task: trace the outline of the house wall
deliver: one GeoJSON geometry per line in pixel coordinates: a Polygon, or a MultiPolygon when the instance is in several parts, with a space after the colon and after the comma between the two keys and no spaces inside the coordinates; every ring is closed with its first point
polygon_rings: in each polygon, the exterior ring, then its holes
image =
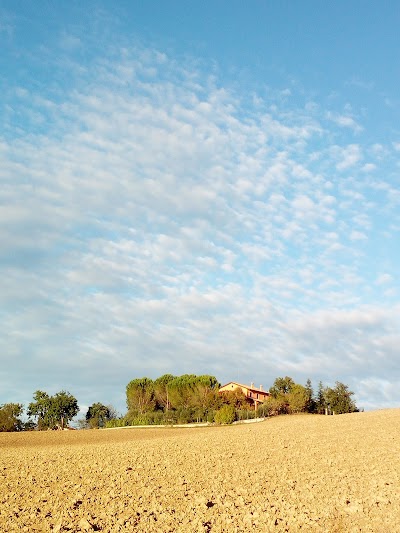
{"type": "Polygon", "coordinates": [[[262,402],[266,400],[270,395],[267,391],[264,391],[257,389],[250,388],[243,385],[232,382],[225,385],[219,389],[219,392],[227,392],[232,391],[236,389],[241,389],[245,396],[253,400],[254,403],[262,402]]]}
{"type": "Polygon", "coordinates": [[[245,395],[248,396],[248,392],[249,392],[248,388],[245,387],[235,383],[230,383],[220,388],[219,391],[220,392],[232,391],[238,388],[240,388],[245,395]]]}

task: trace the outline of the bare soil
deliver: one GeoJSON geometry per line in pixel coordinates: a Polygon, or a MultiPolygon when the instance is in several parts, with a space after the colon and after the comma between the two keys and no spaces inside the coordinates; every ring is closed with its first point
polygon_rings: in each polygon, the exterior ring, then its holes
{"type": "Polygon", "coordinates": [[[71,531],[136,532],[270,532],[400,532],[400,409],[388,410],[337,416],[302,415],[273,418],[257,424],[205,428],[93,430],[88,431],[0,434],[0,531],[55,532],[71,531]]]}

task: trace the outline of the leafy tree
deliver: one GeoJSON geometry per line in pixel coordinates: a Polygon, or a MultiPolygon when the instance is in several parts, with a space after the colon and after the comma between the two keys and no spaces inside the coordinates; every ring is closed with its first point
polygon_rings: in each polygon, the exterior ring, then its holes
{"type": "Polygon", "coordinates": [[[86,420],[90,428],[100,428],[105,426],[106,422],[112,418],[112,413],[110,408],[98,402],[91,405],[88,409],[86,416],[86,420]]]}
{"type": "Polygon", "coordinates": [[[298,413],[306,411],[309,400],[309,394],[306,388],[299,384],[295,384],[290,388],[290,392],[286,394],[288,410],[289,413],[298,413]]]}
{"type": "Polygon", "coordinates": [[[291,389],[295,384],[294,380],[290,377],[287,376],[283,378],[281,377],[276,378],[273,385],[269,390],[270,394],[275,398],[279,396],[280,395],[285,395],[291,391],[291,389]]]}
{"type": "Polygon", "coordinates": [[[62,391],[55,394],[52,398],[52,406],[53,416],[56,421],[57,425],[62,429],[77,415],[79,411],[79,407],[76,398],[66,391],[62,391]]]}
{"type": "Polygon", "coordinates": [[[312,396],[311,382],[309,380],[306,387],[295,383],[291,376],[277,377],[269,391],[271,395],[258,409],[261,416],[264,415],[271,416],[288,413],[299,413],[308,410],[312,396]]]}
{"type": "Polygon", "coordinates": [[[219,395],[218,393],[220,385],[218,381],[214,376],[208,375],[200,375],[192,380],[193,401],[193,405],[199,408],[204,411],[211,407],[214,407],[218,403],[219,395]]]}
{"type": "Polygon", "coordinates": [[[307,400],[306,411],[310,413],[314,413],[316,408],[316,403],[314,397],[314,393],[311,380],[307,379],[306,385],[305,387],[307,394],[307,400]]]}
{"type": "Polygon", "coordinates": [[[34,401],[29,404],[27,412],[28,416],[36,417],[37,423],[38,430],[60,427],[62,429],[76,416],[79,411],[79,407],[76,398],[66,391],[61,391],[52,396],[50,396],[45,392],[39,390],[34,393],[34,401]]]}
{"type": "Polygon", "coordinates": [[[197,376],[192,374],[186,374],[177,377],[169,383],[169,394],[172,407],[176,409],[187,409],[191,407],[193,402],[194,390],[196,384],[196,380],[197,376]]]}
{"type": "Polygon", "coordinates": [[[21,431],[24,426],[23,422],[19,418],[23,412],[23,405],[18,403],[9,403],[3,404],[0,408],[0,432],[4,432],[21,431]]]}
{"type": "Polygon", "coordinates": [[[168,388],[171,381],[172,381],[176,378],[171,374],[166,374],[154,380],[154,391],[156,402],[157,402],[157,406],[164,410],[168,411],[170,407],[169,392],[168,388]]]}
{"type": "Polygon", "coordinates": [[[132,424],[157,423],[166,423],[209,420],[214,418],[214,411],[220,407],[222,403],[219,393],[219,381],[212,375],[202,375],[186,374],[179,376],[174,376],[170,374],[166,374],[153,381],[148,378],[133,379],[127,386],[127,399],[128,413],[127,418],[132,424]]]}
{"type": "Polygon", "coordinates": [[[111,420],[116,419],[120,417],[120,415],[117,411],[115,407],[111,404],[110,403],[107,407],[109,411],[109,420],[111,420]]]}
{"type": "Polygon", "coordinates": [[[275,416],[287,413],[287,406],[286,399],[283,394],[276,397],[271,396],[258,407],[258,416],[275,416]]]}
{"type": "Polygon", "coordinates": [[[252,405],[252,401],[246,397],[244,393],[241,388],[238,387],[231,391],[222,391],[221,398],[222,402],[227,404],[232,405],[238,410],[249,408],[250,405],[252,405]]]}
{"type": "Polygon", "coordinates": [[[325,399],[327,404],[330,408],[336,414],[350,413],[354,412],[358,410],[354,401],[352,398],[355,392],[350,391],[348,386],[340,382],[336,381],[335,387],[325,389],[325,399]]]}
{"type": "Polygon", "coordinates": [[[316,402],[315,408],[317,413],[322,414],[324,413],[326,406],[325,393],[325,389],[322,382],[320,381],[318,385],[318,389],[317,393],[316,402]]]}
{"type": "Polygon", "coordinates": [[[43,391],[38,390],[33,394],[34,401],[29,404],[27,411],[28,416],[36,418],[38,430],[46,429],[51,426],[52,421],[50,420],[51,402],[51,398],[47,393],[43,391]]]}
{"type": "Polygon", "coordinates": [[[128,411],[132,414],[143,414],[154,409],[156,405],[153,380],[146,377],[131,380],[126,387],[127,401],[128,411]]]}
{"type": "Polygon", "coordinates": [[[271,396],[263,403],[267,403],[267,411],[276,414],[290,413],[290,410],[289,402],[291,389],[296,385],[293,379],[288,376],[276,378],[272,386],[269,390],[271,396]]]}

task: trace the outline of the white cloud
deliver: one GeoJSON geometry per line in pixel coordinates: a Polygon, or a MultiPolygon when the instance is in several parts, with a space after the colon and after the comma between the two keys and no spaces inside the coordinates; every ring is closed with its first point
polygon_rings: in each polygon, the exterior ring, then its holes
{"type": "Polygon", "coordinates": [[[362,158],[362,152],[360,146],[356,144],[352,144],[342,149],[336,149],[337,153],[338,163],[336,164],[336,168],[341,171],[346,170],[351,167],[358,163],[362,158]]]}
{"type": "Polygon", "coordinates": [[[367,238],[367,236],[365,234],[365,233],[355,230],[353,230],[350,234],[350,240],[355,241],[366,240],[367,238]]]}
{"type": "MultiPolygon", "coordinates": [[[[367,383],[373,373],[387,380],[390,372],[376,363],[378,358],[394,370],[397,308],[393,302],[385,306],[377,288],[375,304],[366,309],[362,299],[370,278],[359,259],[371,234],[376,233],[376,216],[385,208],[390,216],[395,213],[396,186],[382,179],[381,193],[394,199],[389,206],[381,198],[369,202],[372,186],[365,173],[378,169],[385,146],[378,144],[368,153],[374,163],[363,164],[364,144],[348,144],[335,125],[357,128],[336,113],[328,131],[320,127],[327,115],[321,103],[296,110],[287,91],[282,105],[264,98],[237,93],[188,60],[182,65],[161,52],[137,47],[102,57],[85,66],[74,64],[62,75],[70,80],[55,93],[19,86],[16,102],[21,128],[9,121],[0,143],[2,190],[0,295],[2,311],[0,354],[26,369],[25,376],[8,373],[2,385],[10,400],[15,392],[53,387],[70,388],[88,405],[94,401],[113,401],[122,410],[125,382],[139,374],[155,376],[164,372],[208,372],[228,381],[234,368],[240,367],[244,380],[251,381],[256,373],[267,386],[279,374],[295,373],[294,379],[352,380],[356,389],[358,377],[367,383]]],[[[377,285],[392,281],[376,273],[377,285]]]]}
{"type": "Polygon", "coordinates": [[[314,203],[308,196],[304,195],[300,195],[295,198],[292,203],[292,207],[297,210],[302,211],[308,211],[313,210],[315,206],[314,203]]]}
{"type": "Polygon", "coordinates": [[[393,281],[393,277],[390,274],[384,273],[380,275],[379,275],[375,282],[378,285],[384,285],[389,283],[393,281]]]}
{"type": "Polygon", "coordinates": [[[66,33],[67,32],[62,32],[60,39],[60,44],[61,48],[67,51],[75,50],[76,49],[80,47],[81,47],[82,43],[80,38],[74,35],[66,33]]]}
{"type": "Polygon", "coordinates": [[[375,84],[374,82],[370,81],[363,80],[357,77],[353,77],[350,81],[347,82],[348,85],[363,89],[364,90],[370,91],[374,88],[375,84]]]}
{"type": "Polygon", "coordinates": [[[359,133],[363,131],[363,129],[351,116],[336,114],[337,113],[327,112],[327,118],[333,122],[338,126],[351,129],[355,133],[359,133]]]}
{"type": "Polygon", "coordinates": [[[372,163],[367,163],[362,167],[362,171],[368,173],[374,172],[376,169],[376,165],[372,163]]]}

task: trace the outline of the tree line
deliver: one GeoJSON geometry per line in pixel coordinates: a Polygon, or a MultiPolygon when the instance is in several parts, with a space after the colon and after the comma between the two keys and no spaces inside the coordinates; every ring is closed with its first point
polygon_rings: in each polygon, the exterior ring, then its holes
{"type": "MultiPolygon", "coordinates": [[[[187,374],[179,376],[166,374],[154,380],[147,377],[133,379],[126,386],[127,413],[123,416],[118,416],[114,408],[98,402],[94,403],[88,408],[85,418],[78,421],[79,429],[92,428],[115,427],[135,425],[159,425],[196,422],[227,423],[250,418],[299,413],[338,414],[354,412],[358,410],[353,398],[354,394],[347,385],[337,381],[334,387],[325,387],[320,381],[316,393],[308,379],[305,385],[298,384],[290,377],[277,377],[269,390],[270,396],[254,410],[253,401],[244,394],[240,388],[227,392],[219,392],[220,384],[215,376],[187,374]]],[[[52,396],[45,392],[37,390],[26,410],[28,420],[23,421],[24,408],[22,404],[12,403],[0,405],[0,431],[12,431],[60,429],[66,428],[80,410],[75,396],[66,391],[61,391],[52,396]]]]}
{"type": "Polygon", "coordinates": [[[353,398],[354,393],[343,383],[337,381],[334,387],[325,387],[321,381],[315,394],[310,379],[304,385],[298,384],[289,376],[276,378],[269,390],[270,396],[254,410],[253,400],[247,397],[240,388],[225,392],[219,393],[220,384],[214,376],[204,375],[200,376],[192,375],[175,376],[167,374],[155,380],[146,377],[130,381],[126,388],[128,413],[122,419],[114,420],[111,424],[132,425],[199,422],[208,422],[227,423],[246,418],[262,417],[306,412],[321,414],[325,412],[339,414],[354,412],[358,410],[353,398]]]}
{"type": "MultiPolygon", "coordinates": [[[[0,405],[0,432],[24,431],[33,430],[64,430],[79,412],[79,406],[77,400],[73,395],[66,391],[61,391],[52,396],[46,392],[39,390],[34,393],[32,402],[30,402],[26,410],[26,414],[29,418],[25,422],[22,418],[24,411],[24,406],[19,403],[9,403],[0,405]]],[[[104,427],[107,421],[117,417],[115,409],[111,406],[105,406],[100,403],[95,403],[89,407],[84,420],[78,421],[79,427],[95,428],[104,427]]]]}
{"type": "Polygon", "coordinates": [[[354,392],[350,391],[348,386],[336,380],[335,387],[325,387],[320,380],[317,390],[315,394],[310,379],[308,379],[305,385],[296,384],[291,377],[286,376],[275,379],[273,386],[269,389],[270,397],[259,407],[259,414],[265,416],[272,416],[282,414],[289,414],[305,412],[320,414],[341,414],[359,411],[353,399],[354,392]]]}

